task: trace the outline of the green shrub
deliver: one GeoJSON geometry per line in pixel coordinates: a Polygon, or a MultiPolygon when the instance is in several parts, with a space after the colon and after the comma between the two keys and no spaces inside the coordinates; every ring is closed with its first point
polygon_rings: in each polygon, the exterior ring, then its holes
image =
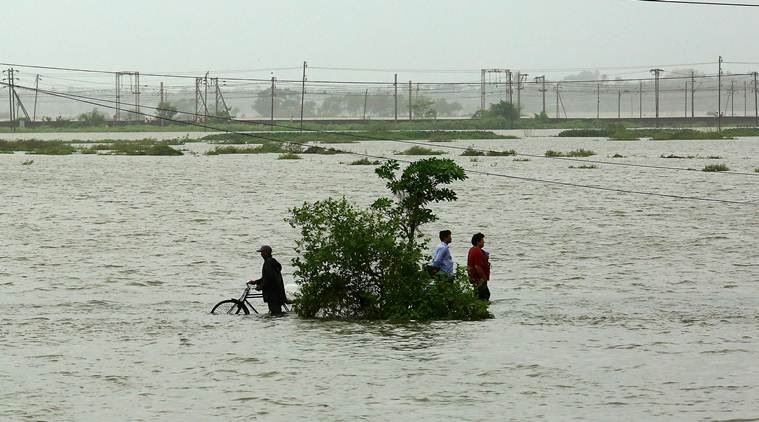
{"type": "Polygon", "coordinates": [[[545,154],[546,157],[587,157],[595,155],[594,151],[582,149],[578,149],[565,153],[558,151],[548,150],[545,154]]]}
{"type": "Polygon", "coordinates": [[[569,166],[570,169],[595,169],[599,168],[595,165],[582,165],[578,166],[569,166]]]}
{"type": "Polygon", "coordinates": [[[361,159],[350,162],[349,165],[379,165],[381,161],[377,160],[373,160],[375,161],[370,160],[367,158],[361,158],[361,159]]]}
{"type": "Polygon", "coordinates": [[[301,157],[297,154],[291,152],[287,152],[279,155],[278,158],[280,160],[288,160],[301,159],[301,157]]]}
{"type": "Polygon", "coordinates": [[[480,151],[475,149],[471,147],[469,147],[463,152],[462,152],[461,156],[470,156],[474,157],[479,156],[483,156],[486,154],[482,151],[480,151]]]}
{"type": "Polygon", "coordinates": [[[287,220],[291,226],[300,230],[300,238],[296,243],[296,256],[293,260],[295,280],[301,286],[293,308],[301,317],[314,318],[383,319],[398,321],[448,319],[473,320],[492,317],[488,310],[488,303],[477,299],[463,269],[459,269],[453,278],[431,277],[421,266],[426,245],[419,241],[418,226],[437,218],[425,205],[432,202],[456,200],[455,192],[448,188],[438,187],[466,177],[461,168],[452,161],[432,158],[411,163],[398,178],[399,164],[393,161],[383,164],[376,171],[397,199],[379,198],[370,208],[361,208],[345,199],[328,199],[293,208],[287,220]]]}
{"type": "Polygon", "coordinates": [[[492,151],[492,150],[487,152],[487,156],[513,156],[518,154],[515,150],[511,149],[512,150],[498,151],[492,151]]]}
{"type": "Polygon", "coordinates": [[[16,140],[12,141],[0,140],[0,152],[9,153],[24,151],[30,154],[41,155],[68,155],[76,152],[76,149],[70,145],[61,141],[45,141],[33,139],[28,140],[16,140]]]}
{"type": "Polygon", "coordinates": [[[396,151],[395,154],[398,155],[417,155],[415,156],[424,155],[442,155],[446,153],[439,151],[433,150],[429,148],[421,146],[414,146],[400,152],[396,151]]]}
{"type": "Polygon", "coordinates": [[[718,172],[729,171],[729,168],[724,164],[709,164],[711,165],[706,165],[703,169],[704,172],[718,172]]]}
{"type": "Polygon", "coordinates": [[[571,129],[562,131],[557,135],[560,137],[604,137],[608,136],[608,132],[604,129],[571,129]]]}

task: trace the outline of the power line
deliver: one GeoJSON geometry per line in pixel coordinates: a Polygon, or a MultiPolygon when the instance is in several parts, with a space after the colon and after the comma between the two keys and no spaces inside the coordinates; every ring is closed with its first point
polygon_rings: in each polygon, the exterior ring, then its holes
{"type": "Polygon", "coordinates": [[[759,4],[742,3],[722,2],[691,1],[681,0],[638,0],[636,1],[645,2],[668,3],[676,4],[695,5],[725,6],[744,7],[759,7],[759,4]]]}
{"type": "MultiPolygon", "coordinates": [[[[511,175],[469,169],[465,169],[468,173],[539,183],[597,190],[611,192],[671,198],[672,199],[688,200],[739,205],[759,206],[759,203],[747,201],[738,201],[704,197],[690,196],[631,190],[558,181],[511,175]]],[[[304,146],[304,144],[284,141],[257,134],[242,132],[228,132],[221,128],[195,122],[190,122],[173,119],[164,118],[151,114],[139,111],[133,111],[133,113],[147,117],[157,118],[176,123],[222,132],[233,133],[238,135],[266,140],[282,144],[304,146]]],[[[80,102],[112,109],[117,109],[114,106],[95,101],[88,100],[49,91],[37,90],[45,94],[69,99],[80,102]]],[[[393,160],[408,163],[412,161],[349,151],[331,148],[342,153],[383,160],[393,160]]],[[[33,87],[15,86],[20,89],[35,91],[33,87]]],[[[385,141],[394,141],[396,140],[374,138],[385,141]]],[[[328,149],[321,146],[312,146],[321,149],[328,149]]],[[[0,82],[0,85],[9,86],[9,84],[0,82]]],[[[156,110],[163,110],[155,107],[147,107],[156,110]]],[[[415,143],[408,141],[403,141],[403,143],[415,143]]]]}
{"type": "MultiPolygon", "coordinates": [[[[619,166],[679,171],[699,171],[694,169],[688,168],[630,163],[585,159],[570,157],[547,157],[543,155],[539,155],[522,153],[516,153],[517,156],[546,159],[619,166]]],[[[492,151],[473,148],[416,141],[391,139],[361,134],[346,132],[327,132],[334,135],[348,137],[354,140],[360,139],[369,140],[393,142],[411,145],[450,149],[464,151],[471,150],[486,153],[492,151]]],[[[115,104],[115,101],[102,98],[81,95],[69,94],[60,95],[65,99],[75,99],[88,100],[115,104]]],[[[296,131],[301,131],[300,127],[290,126],[279,123],[259,122],[263,125],[296,131]]],[[[717,173],[727,175],[739,175],[755,177],[759,177],[759,173],[754,173],[731,171],[719,172],[717,173]]],[[[177,113],[193,117],[203,117],[206,115],[181,111],[177,111],[177,113]]],[[[303,131],[319,133],[326,133],[317,129],[303,128],[303,131]]],[[[54,95],[60,93],[38,89],[37,91],[44,94],[54,95]]],[[[34,91],[34,88],[16,85],[17,88],[34,91]]],[[[163,109],[157,107],[143,106],[147,108],[159,111],[163,109]]],[[[135,106],[135,104],[120,102],[124,106],[135,106]]],[[[233,121],[230,117],[222,120],[233,121]]],[[[148,117],[157,117],[150,115],[145,115],[148,117]]]]}

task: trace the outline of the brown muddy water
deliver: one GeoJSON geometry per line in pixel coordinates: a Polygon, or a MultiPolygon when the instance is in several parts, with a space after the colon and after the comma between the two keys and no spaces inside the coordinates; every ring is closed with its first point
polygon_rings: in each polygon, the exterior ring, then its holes
{"type": "MultiPolygon", "coordinates": [[[[269,420],[722,420],[759,418],[759,206],[732,205],[597,191],[477,175],[455,185],[460,200],[434,207],[441,220],[426,227],[428,235],[446,227],[453,231],[452,251],[457,264],[464,264],[469,237],[483,231],[493,264],[493,319],[485,322],[386,323],[301,320],[292,314],[282,318],[209,315],[213,303],[240,294],[243,281],[261,273],[257,245],[269,243],[285,267],[285,283],[293,283],[290,262],[297,233],[283,221],[289,207],[331,196],[345,196],[365,205],[386,191],[370,166],[347,166],[354,156],[305,156],[300,160],[277,160],[275,155],[184,156],[180,157],[34,156],[0,154],[0,420],[228,420],[234,418],[269,420]]],[[[466,169],[634,190],[759,202],[759,177],[601,165],[596,169],[569,169],[573,163],[537,158],[517,163],[510,157],[463,158],[450,153],[466,169]]],[[[621,142],[534,137],[507,141],[463,141],[441,144],[515,150],[540,155],[549,150],[592,149],[600,160],[696,168],[723,162],[736,171],[753,172],[759,165],[759,138],[724,141],[621,142]],[[663,154],[721,156],[720,160],[658,158],[663,154]]],[[[338,148],[385,155],[408,147],[387,141],[342,145],[338,148]]],[[[181,147],[201,153],[209,146],[190,143],[181,147]]]]}

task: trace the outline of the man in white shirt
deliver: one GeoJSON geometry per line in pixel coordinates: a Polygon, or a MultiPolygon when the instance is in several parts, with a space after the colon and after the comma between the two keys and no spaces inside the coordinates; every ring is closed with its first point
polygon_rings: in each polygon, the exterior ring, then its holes
{"type": "Polygon", "coordinates": [[[433,267],[433,272],[442,272],[448,274],[453,274],[453,260],[448,246],[452,241],[452,234],[450,230],[444,230],[439,232],[440,243],[433,252],[430,266],[433,267]]]}

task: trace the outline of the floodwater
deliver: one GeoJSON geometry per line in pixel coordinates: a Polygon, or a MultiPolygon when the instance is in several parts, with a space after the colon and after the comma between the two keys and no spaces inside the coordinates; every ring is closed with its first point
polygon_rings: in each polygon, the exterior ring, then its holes
{"type": "MultiPolygon", "coordinates": [[[[433,207],[441,220],[425,228],[430,235],[443,228],[453,229],[452,252],[459,265],[465,262],[468,240],[474,232],[484,231],[493,266],[491,321],[400,324],[302,320],[291,314],[283,318],[209,315],[214,302],[240,294],[244,280],[260,275],[259,243],[271,244],[290,284],[296,232],[283,221],[289,207],[341,194],[364,205],[386,192],[370,166],[347,166],[356,156],[305,156],[300,160],[277,160],[275,155],[184,156],[180,157],[34,156],[0,154],[0,287],[0,420],[229,420],[235,418],[269,420],[730,420],[759,418],[759,206],[706,202],[600,191],[474,174],[455,186],[460,200],[433,207]]],[[[743,201],[759,201],[759,176],[598,165],[598,169],[570,169],[571,162],[534,158],[522,163],[510,157],[461,158],[455,150],[448,155],[470,170],[632,190],[743,201]]],[[[521,153],[542,154],[547,150],[593,149],[598,160],[702,169],[706,163],[725,163],[733,170],[751,173],[759,166],[759,138],[724,141],[619,142],[534,137],[518,140],[453,142],[437,145],[514,149],[521,153]],[[719,159],[660,159],[661,154],[723,156],[719,159]]],[[[408,146],[389,142],[369,142],[337,146],[363,153],[387,155],[408,146]]],[[[190,143],[182,147],[201,152],[207,145],[190,143]]]]}

